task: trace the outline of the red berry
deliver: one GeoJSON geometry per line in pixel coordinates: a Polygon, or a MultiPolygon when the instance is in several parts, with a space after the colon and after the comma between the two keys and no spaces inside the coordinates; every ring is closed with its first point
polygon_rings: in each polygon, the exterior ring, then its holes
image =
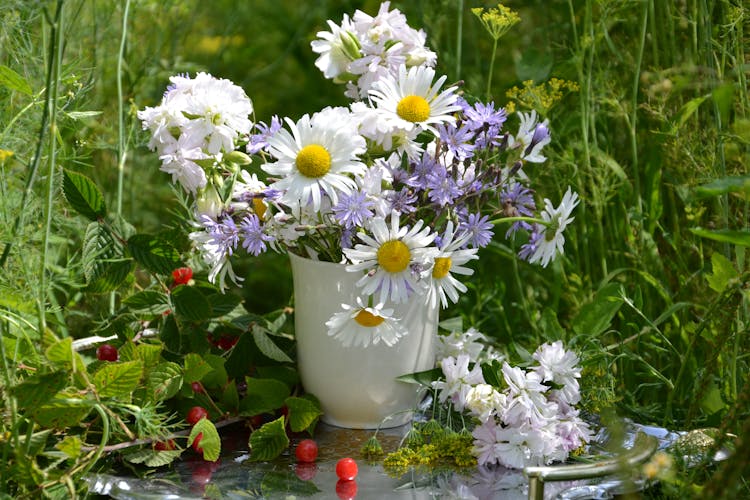
{"type": "Polygon", "coordinates": [[[109,344],[101,344],[97,349],[96,354],[98,360],[105,361],[117,361],[119,356],[117,348],[109,344]]]}
{"type": "Polygon", "coordinates": [[[341,479],[337,481],[335,490],[338,497],[342,500],[351,500],[355,498],[357,493],[357,485],[356,481],[352,480],[347,480],[341,479]]]}
{"type": "Polygon", "coordinates": [[[208,418],[208,413],[206,409],[199,406],[195,406],[190,409],[186,417],[186,420],[191,426],[194,425],[203,418],[208,418]]]}
{"type": "Polygon", "coordinates": [[[214,470],[211,464],[207,462],[204,462],[195,467],[191,474],[191,479],[194,484],[199,485],[207,485],[211,480],[214,470]]]}
{"type": "Polygon", "coordinates": [[[300,462],[315,462],[318,452],[318,448],[317,444],[314,440],[310,439],[303,439],[297,446],[295,452],[296,459],[300,462]]]}
{"type": "Polygon", "coordinates": [[[202,432],[197,434],[191,445],[191,446],[196,453],[203,454],[203,450],[201,446],[200,447],[200,442],[202,439],[203,433],[202,435],[202,432]]]}
{"type": "Polygon", "coordinates": [[[187,267],[182,267],[174,270],[172,274],[174,286],[181,285],[187,285],[192,278],[193,274],[192,268],[187,267]]]}
{"type": "Polygon", "coordinates": [[[357,464],[355,460],[351,458],[347,457],[339,460],[336,465],[336,473],[339,478],[346,481],[351,481],[356,477],[358,470],[357,464]]]}
{"type": "Polygon", "coordinates": [[[192,382],[191,385],[193,392],[198,393],[205,393],[205,391],[201,383],[199,382],[192,382]]]}
{"type": "Polygon", "coordinates": [[[317,473],[317,465],[313,463],[308,463],[300,462],[295,465],[295,473],[298,478],[303,481],[308,481],[313,479],[317,473]]]}
{"type": "Polygon", "coordinates": [[[161,441],[154,443],[154,449],[157,451],[170,451],[175,449],[176,448],[174,440],[170,439],[168,441],[164,442],[161,441]]]}
{"type": "Polygon", "coordinates": [[[234,336],[222,336],[216,343],[217,347],[223,350],[228,350],[232,348],[238,341],[238,337],[234,336]]]}

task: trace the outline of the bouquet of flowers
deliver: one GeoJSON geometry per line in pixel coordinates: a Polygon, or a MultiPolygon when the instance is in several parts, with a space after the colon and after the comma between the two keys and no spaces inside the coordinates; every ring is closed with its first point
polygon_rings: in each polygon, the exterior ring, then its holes
{"type": "Polygon", "coordinates": [[[439,360],[442,376],[432,383],[439,402],[450,405],[454,410],[468,416],[474,441],[472,452],[480,465],[498,464],[513,469],[565,460],[571,452],[591,441],[593,434],[576,407],[581,399],[578,379],[581,375],[578,355],[564,348],[561,341],[541,345],[533,354],[528,367],[513,366],[487,346],[485,337],[473,328],[465,332],[441,336],[439,360]]]}
{"type": "Polygon", "coordinates": [[[231,82],[205,74],[173,76],[161,103],[138,112],[144,128],[151,132],[149,147],[158,152],[162,169],[194,197],[194,231],[190,237],[209,269],[209,279],[225,289],[228,277],[234,284],[243,281],[232,270],[231,258],[241,249],[255,256],[270,250],[349,265],[347,270],[362,275],[357,284],[360,294],[329,320],[329,335],[339,336],[343,325],[352,320],[373,331],[362,337],[340,336],[343,343],[363,345],[382,342],[390,346],[407,333],[388,306],[416,299],[445,307],[468,289],[459,279],[474,273],[467,265],[492,240],[495,223],[508,223],[506,238],[524,238],[519,257],[545,266],[563,251],[564,233],[579,197],[568,188],[559,205],[545,198],[540,211],[529,175],[532,165],[544,162],[543,148],[551,141],[548,121],[541,121],[535,112],[519,113],[516,129],[507,131],[508,113],[491,102],[482,102],[461,94],[457,85],[446,85],[447,77],[435,74],[436,54],[425,46],[426,34],[409,26],[404,15],[384,1],[375,17],[358,11],[338,24],[328,20],[330,31],[321,31],[311,47],[319,56],[315,64],[327,78],[346,84],[346,95],[353,99],[349,107],[329,107],[296,119],[273,116],[268,122],[253,122],[253,103],[243,90],[231,82]]]}

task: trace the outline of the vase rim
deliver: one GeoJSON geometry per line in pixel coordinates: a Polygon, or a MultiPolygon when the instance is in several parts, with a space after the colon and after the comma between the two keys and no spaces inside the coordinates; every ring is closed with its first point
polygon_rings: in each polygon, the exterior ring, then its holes
{"type": "Polygon", "coordinates": [[[346,263],[342,262],[337,263],[329,261],[317,260],[306,257],[301,256],[291,252],[287,252],[290,259],[295,259],[321,265],[326,265],[339,267],[348,265],[346,263]]]}

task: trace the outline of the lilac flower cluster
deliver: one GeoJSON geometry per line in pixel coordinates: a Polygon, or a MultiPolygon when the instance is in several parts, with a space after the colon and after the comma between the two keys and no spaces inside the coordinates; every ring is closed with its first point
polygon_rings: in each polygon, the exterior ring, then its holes
{"type": "Polygon", "coordinates": [[[450,354],[440,361],[443,377],[433,384],[442,403],[450,402],[457,411],[471,415],[475,423],[472,433],[474,437],[473,453],[477,456],[479,465],[499,464],[509,468],[519,469],[531,465],[542,465],[565,460],[571,452],[589,442],[593,436],[588,424],[582,420],[576,406],[581,400],[578,379],[582,375],[577,355],[564,349],[562,342],[546,343],[539,347],[533,355],[536,364],[524,369],[502,362],[500,377],[504,384],[501,388],[485,383],[482,365],[485,359],[501,360],[495,355],[483,355],[481,349],[477,349],[477,332],[471,330],[462,335],[454,334],[442,343],[461,344],[462,349],[449,349],[450,354]]]}

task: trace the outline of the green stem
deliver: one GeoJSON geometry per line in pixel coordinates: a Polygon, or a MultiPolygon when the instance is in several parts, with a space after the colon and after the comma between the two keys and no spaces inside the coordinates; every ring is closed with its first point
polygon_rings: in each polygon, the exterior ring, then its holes
{"type": "Polygon", "coordinates": [[[458,0],[457,4],[457,16],[456,61],[456,80],[460,80],[461,76],[462,56],[462,40],[463,22],[464,0],[458,0]]]}
{"type": "Polygon", "coordinates": [[[108,418],[103,408],[100,404],[95,404],[94,408],[100,415],[102,422],[102,437],[100,444],[90,462],[81,472],[81,476],[85,475],[99,459],[103,453],[109,440],[109,435],[110,431],[108,418]]]}
{"type": "Polygon", "coordinates": [[[491,96],[491,86],[495,60],[497,45],[498,47],[498,39],[494,39],[492,52],[491,54],[490,65],[488,73],[486,93],[486,101],[490,102],[491,96]]]}
{"type": "Polygon", "coordinates": [[[503,217],[489,221],[494,225],[501,223],[527,222],[532,223],[540,224],[545,226],[549,226],[549,222],[543,220],[538,218],[523,216],[518,216],[514,217],[503,217]]]}
{"type": "Polygon", "coordinates": [[[45,225],[43,237],[40,273],[40,288],[38,300],[39,326],[40,334],[46,330],[46,310],[47,281],[46,272],[48,265],[48,252],[52,221],[52,212],[55,190],[56,151],[58,134],[56,121],[57,115],[57,100],[61,68],[61,62],[63,51],[63,8],[64,0],[58,0],[53,28],[53,42],[56,46],[56,53],[54,58],[52,86],[47,95],[50,106],[50,123],[48,168],[46,190],[47,195],[44,208],[45,218],[45,225]]]}
{"type": "Polygon", "coordinates": [[[630,122],[631,156],[632,154],[632,167],[636,200],[636,213],[642,215],[642,199],[638,158],[637,123],[638,99],[641,70],[646,39],[648,20],[648,10],[649,6],[648,2],[644,2],[642,10],[641,29],[633,81],[632,92],[632,106],[630,122]]]}

